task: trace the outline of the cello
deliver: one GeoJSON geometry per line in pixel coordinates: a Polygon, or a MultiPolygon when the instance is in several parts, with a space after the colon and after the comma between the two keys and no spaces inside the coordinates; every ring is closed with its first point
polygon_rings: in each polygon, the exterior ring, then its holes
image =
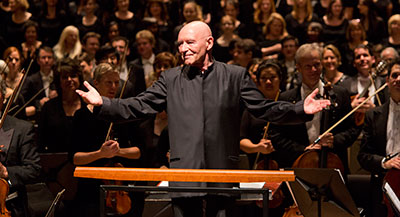
{"type": "MultiPolygon", "coordinates": [[[[320,151],[312,150],[307,151],[297,158],[292,167],[295,168],[335,168],[340,170],[343,175],[344,171],[344,167],[339,157],[335,154],[329,151],[328,152],[328,147],[322,146],[320,151]]],[[[322,123],[321,127],[324,131],[328,129],[329,120],[329,116],[332,109],[336,106],[334,101],[332,104],[334,106],[329,106],[326,110],[322,111],[322,123]]],[[[328,81],[324,86],[324,98],[332,101],[330,91],[332,91],[332,84],[328,81]]],[[[318,144],[323,136],[319,136],[312,146],[318,144]]],[[[324,135],[328,134],[330,132],[325,132],[324,135]]]]}
{"type": "MultiPolygon", "coordinates": [[[[298,158],[293,165],[293,168],[301,168],[299,167],[308,168],[317,168],[321,166],[320,155],[315,151],[307,151],[298,158]]],[[[387,82],[374,92],[376,93],[370,95],[366,99],[347,114],[328,129],[316,139],[312,145],[316,145],[324,136],[330,132],[358,109],[368,101],[376,94],[383,90],[387,85],[387,82]]],[[[333,164],[335,169],[340,166],[341,162],[338,156],[332,153],[328,154],[326,167],[331,168],[333,164]],[[336,161],[330,165],[329,161],[336,161]],[[340,165],[339,162],[340,161],[340,165]]],[[[287,217],[301,216],[299,208],[295,205],[287,209],[284,216],[287,217]]],[[[344,167],[342,171],[340,172],[344,171],[344,167]]]]}

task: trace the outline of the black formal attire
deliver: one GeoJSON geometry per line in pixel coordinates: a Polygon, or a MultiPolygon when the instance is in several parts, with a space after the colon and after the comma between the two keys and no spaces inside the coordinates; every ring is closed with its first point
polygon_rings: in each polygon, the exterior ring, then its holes
{"type": "Polygon", "coordinates": [[[82,40],[86,33],[90,32],[94,32],[99,34],[102,35],[105,33],[102,22],[100,17],[97,17],[97,18],[94,24],[90,25],[84,25],[82,21],[83,21],[83,17],[82,16],[78,16],[75,21],[75,25],[78,29],[79,30],[80,40],[81,38],[82,40]]]}
{"type": "Polygon", "coordinates": [[[39,142],[39,151],[42,152],[54,153],[55,152],[68,152],[70,145],[70,141],[72,133],[72,116],[66,116],[63,106],[61,96],[52,99],[45,103],[42,109],[38,124],[39,126],[39,132],[38,136],[39,142]]]}
{"type": "Polygon", "coordinates": [[[27,22],[19,23],[15,23],[12,19],[12,13],[8,13],[4,21],[5,26],[3,27],[5,32],[4,34],[6,41],[8,44],[8,46],[12,46],[19,47],[20,44],[25,40],[24,36],[23,25],[27,22]]]}
{"type": "MultiPolygon", "coordinates": [[[[170,142],[170,168],[208,169],[238,169],[239,156],[240,123],[243,109],[247,108],[254,116],[276,123],[300,123],[308,120],[312,117],[304,114],[303,102],[295,104],[282,102],[275,102],[267,101],[251,79],[245,68],[215,61],[206,71],[202,72],[197,68],[185,65],[176,67],[161,73],[160,79],[139,96],[122,100],[103,98],[103,105],[95,108],[94,112],[103,118],[112,121],[133,119],[167,110],[169,121],[168,125],[170,142]]],[[[201,187],[212,186],[228,187],[233,184],[223,183],[170,182],[169,186],[197,186],[201,187]]],[[[194,200],[204,193],[177,193],[170,195],[174,198],[190,197],[194,200]]]]}
{"type": "Polygon", "coordinates": [[[139,26],[138,22],[139,20],[137,17],[133,16],[132,18],[125,20],[123,20],[115,16],[115,13],[113,13],[110,18],[110,21],[115,21],[118,23],[120,35],[125,37],[129,39],[135,39],[135,36],[136,34],[139,30],[139,26]]]}
{"type": "MultiPolygon", "coordinates": [[[[269,135],[279,157],[277,157],[278,163],[281,167],[291,167],[294,162],[304,151],[304,150],[310,143],[306,125],[305,123],[301,124],[286,126],[281,126],[271,125],[271,131],[269,135]]],[[[332,151],[338,155],[342,162],[345,168],[345,172],[348,172],[347,148],[352,145],[357,138],[361,130],[361,129],[355,127],[354,121],[351,117],[348,118],[331,131],[334,136],[333,147],[332,151]]],[[[319,135],[325,132],[324,125],[330,127],[351,111],[351,103],[349,93],[341,87],[337,86],[333,86],[333,88],[330,92],[331,97],[337,107],[331,105],[331,110],[321,112],[320,127],[319,135]]],[[[290,102],[297,102],[301,100],[301,86],[282,93],[279,99],[290,102]]]]}
{"type": "Polygon", "coordinates": [[[325,45],[332,44],[338,47],[347,42],[346,37],[346,31],[348,26],[348,22],[345,18],[342,23],[340,25],[336,26],[327,25],[325,22],[322,22],[323,29],[321,34],[322,34],[321,38],[325,45]]]}
{"type": "MultiPolygon", "coordinates": [[[[27,102],[32,99],[33,98],[33,101],[26,106],[34,106],[36,110],[37,115],[41,112],[42,107],[40,104],[40,100],[45,97],[47,97],[44,89],[42,77],[40,72],[37,72],[27,77],[25,82],[21,90],[21,94],[23,97],[25,102],[27,102]],[[33,97],[38,93],[40,94],[35,97],[34,99],[33,97]]],[[[49,89],[50,90],[48,91],[56,89],[55,88],[54,84],[50,84],[49,89]]]]}
{"type": "Polygon", "coordinates": [[[128,80],[132,83],[135,94],[134,96],[135,96],[146,90],[145,74],[144,73],[143,65],[140,58],[138,58],[128,63],[128,70],[131,70],[131,72],[128,78],[128,80]]]}
{"type": "Polygon", "coordinates": [[[370,200],[369,213],[373,216],[386,216],[386,208],[381,204],[382,198],[382,182],[387,170],[381,167],[382,161],[386,156],[387,134],[387,124],[389,112],[389,101],[381,106],[372,109],[366,112],[363,130],[363,138],[357,158],[362,168],[363,168],[371,172],[371,189],[369,189],[370,195],[370,200]]]}
{"type": "Polygon", "coordinates": [[[297,37],[300,45],[306,43],[307,37],[307,31],[308,25],[312,22],[319,22],[318,16],[315,14],[313,14],[311,20],[304,20],[301,24],[297,19],[296,20],[290,12],[285,18],[285,19],[287,26],[287,30],[290,35],[293,35],[297,37]]]}
{"type": "Polygon", "coordinates": [[[34,134],[33,125],[28,122],[9,116],[7,116],[3,126],[0,130],[0,143],[5,146],[1,148],[0,157],[0,161],[7,169],[9,177],[9,181],[11,182],[10,193],[17,192],[19,196],[6,202],[7,209],[12,212],[12,217],[26,217],[30,216],[28,209],[26,190],[25,185],[35,183],[39,178],[41,167],[39,163],[40,159],[36,149],[34,134]]]}
{"type": "MultiPolygon", "coordinates": [[[[162,73],[159,80],[137,97],[120,100],[103,98],[103,105],[94,109],[103,118],[110,120],[118,120],[133,119],[159,112],[166,109],[168,113],[169,122],[168,126],[171,146],[171,168],[191,168],[195,169],[208,168],[238,168],[240,122],[242,113],[245,106],[255,117],[264,118],[272,122],[287,123],[299,123],[311,118],[304,114],[302,102],[294,105],[290,103],[267,101],[252,81],[244,68],[215,61],[206,71],[200,72],[197,68],[188,66],[181,66],[170,69],[162,73]]],[[[178,183],[182,185],[206,186],[206,183],[178,183]]]]}
{"type": "MultiPolygon", "coordinates": [[[[92,152],[100,149],[105,140],[110,123],[99,119],[88,110],[86,106],[82,106],[82,108],[75,113],[73,120],[73,134],[71,135],[74,139],[69,152],[69,158],[73,163],[73,157],[76,152],[92,152]]],[[[102,180],[90,179],[82,179],[84,178],[78,180],[78,187],[76,199],[76,207],[75,214],[79,216],[99,216],[99,207],[100,185],[105,184],[102,180]]],[[[140,127],[140,121],[121,124],[115,124],[110,135],[110,138],[118,141],[121,148],[138,147],[142,150],[141,148],[145,141],[144,133],[140,127]]],[[[98,166],[111,166],[115,163],[120,163],[125,167],[141,167],[141,161],[119,157],[99,159],[84,166],[100,167],[98,166]]],[[[144,204],[144,198],[143,193],[134,195],[131,194],[132,201],[131,209],[127,216],[141,216],[144,204]]]]}
{"type": "MultiPolygon", "coordinates": [[[[339,84],[339,86],[341,86],[345,88],[350,94],[350,96],[353,96],[358,94],[358,75],[359,77],[358,73],[357,75],[345,78],[344,81],[339,84]]],[[[376,90],[386,83],[386,82],[385,78],[379,77],[378,76],[375,80],[376,90]]],[[[380,99],[382,104],[389,99],[387,91],[380,91],[382,92],[378,93],[379,99],[380,99]]],[[[375,99],[374,102],[374,103],[377,107],[379,104],[377,99],[375,99]]],[[[372,94],[374,93],[370,93],[368,94],[372,94]]]]}
{"type": "Polygon", "coordinates": [[[40,15],[37,20],[39,25],[39,39],[42,41],[43,45],[49,46],[51,47],[55,46],[58,41],[63,29],[71,23],[72,23],[68,16],[64,11],[60,11],[54,19],[50,19],[46,17],[48,15],[44,14],[40,15]]]}

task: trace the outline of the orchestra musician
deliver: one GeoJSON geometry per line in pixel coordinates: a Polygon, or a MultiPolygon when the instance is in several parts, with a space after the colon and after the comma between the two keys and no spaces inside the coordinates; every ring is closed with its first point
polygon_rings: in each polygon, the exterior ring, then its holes
{"type": "Polygon", "coordinates": [[[400,156],[396,154],[400,152],[399,140],[400,142],[400,122],[400,68],[400,61],[398,58],[389,66],[388,75],[386,79],[390,95],[390,99],[381,106],[374,108],[366,112],[365,123],[363,130],[363,137],[359,153],[357,157],[360,164],[363,168],[371,172],[371,184],[372,190],[370,194],[370,199],[372,204],[370,212],[371,216],[386,216],[386,209],[382,203],[382,181],[384,176],[387,171],[393,168],[400,169],[400,156]]]}
{"type": "MultiPolygon", "coordinates": [[[[251,79],[245,68],[225,64],[214,60],[211,54],[214,41],[210,28],[203,21],[194,21],[183,26],[178,35],[178,48],[185,65],[173,68],[161,73],[159,80],[141,94],[136,97],[125,99],[110,99],[102,96],[85,81],[88,92],[77,91],[87,103],[94,106],[93,112],[102,118],[113,121],[139,118],[148,115],[167,110],[169,119],[170,157],[170,168],[206,169],[231,169],[238,168],[239,156],[239,141],[240,121],[243,107],[256,117],[265,119],[275,123],[296,123],[303,122],[311,118],[308,114],[315,114],[331,103],[327,100],[315,100],[316,90],[306,100],[295,104],[284,102],[275,102],[267,101],[251,79]]],[[[171,193],[174,213],[175,217],[184,216],[192,217],[203,216],[203,203],[205,199],[205,216],[215,216],[219,213],[224,213],[228,216],[235,216],[234,198],[220,195],[207,195],[203,193],[171,193]]],[[[233,185],[228,183],[202,183],[170,182],[169,186],[228,187],[233,185]]]]}
{"type": "Polygon", "coordinates": [[[26,115],[29,117],[39,114],[44,104],[52,98],[56,97],[57,95],[54,84],[52,84],[53,79],[54,75],[53,68],[55,60],[54,54],[52,48],[45,46],[38,48],[37,62],[40,68],[39,72],[36,72],[28,76],[21,90],[21,94],[24,98],[25,102],[27,102],[33,98],[35,94],[39,93],[39,94],[25,109],[26,115]]]}
{"type": "MultiPolygon", "coordinates": [[[[312,120],[308,122],[294,125],[281,126],[271,125],[270,137],[278,154],[282,156],[277,157],[280,167],[290,167],[296,159],[305,151],[311,149],[320,149],[322,145],[327,147],[339,156],[345,168],[345,172],[348,173],[347,152],[347,148],[352,145],[361,130],[356,128],[352,119],[347,119],[331,132],[325,135],[318,144],[313,145],[314,141],[325,131],[324,126],[327,122],[328,127],[333,125],[349,112],[351,111],[350,98],[349,94],[344,88],[334,85],[329,93],[330,97],[333,102],[329,110],[316,114],[312,120]],[[327,111],[327,115],[323,114],[327,111]]],[[[319,46],[315,44],[304,44],[296,51],[296,68],[302,76],[302,83],[299,87],[283,92],[279,99],[282,100],[295,103],[305,99],[316,87],[319,91],[319,95],[323,96],[325,91],[323,82],[320,78],[322,69],[322,52],[319,46]]]]}
{"type": "MultiPolygon", "coordinates": [[[[257,119],[253,116],[246,110],[245,110],[243,114],[242,119],[240,135],[241,138],[240,143],[240,149],[249,155],[249,164],[253,165],[258,162],[254,162],[255,158],[254,153],[259,152],[263,154],[268,154],[274,151],[271,140],[267,139],[263,139],[264,128],[267,124],[266,120],[261,119],[257,119]]],[[[257,81],[257,85],[261,92],[262,92],[266,99],[274,100],[279,92],[280,83],[282,75],[280,67],[275,61],[271,60],[267,60],[260,63],[258,67],[256,75],[257,81]]]]}
{"type": "MultiPolygon", "coordinates": [[[[384,78],[378,77],[374,79],[375,84],[370,83],[372,77],[373,67],[374,62],[375,64],[375,59],[369,46],[361,44],[354,49],[353,64],[357,71],[357,73],[355,76],[347,77],[340,85],[349,91],[351,96],[355,96],[351,103],[352,108],[356,107],[364,101],[368,96],[359,96],[365,90],[363,89],[368,88],[368,93],[372,94],[378,88],[384,84],[385,82],[384,78]]],[[[372,108],[379,105],[379,100],[377,100],[377,96],[373,96],[370,101],[366,103],[362,106],[356,111],[363,113],[372,108]]],[[[384,94],[378,94],[381,103],[384,103],[386,98],[384,94]]]]}
{"type": "Polygon", "coordinates": [[[60,152],[68,152],[72,131],[72,118],[77,110],[81,108],[82,104],[80,97],[76,94],[75,90],[81,87],[83,80],[82,71],[78,61],[67,58],[61,60],[57,65],[53,81],[57,91],[57,97],[53,98],[46,102],[42,108],[38,124],[39,152],[53,153],[60,152]]]}
{"type": "MultiPolygon", "coordinates": [[[[41,167],[39,163],[40,159],[38,155],[34,138],[34,132],[33,125],[28,122],[9,116],[5,116],[5,121],[0,131],[0,178],[8,181],[10,189],[9,200],[6,201],[6,207],[13,217],[27,217],[31,216],[28,209],[27,196],[25,185],[37,182],[39,178],[41,167]]],[[[5,81],[0,77],[0,110],[2,115],[4,114],[3,107],[3,102],[6,90],[5,81]]]]}
{"type": "MultiPolygon", "coordinates": [[[[70,159],[75,165],[96,166],[105,166],[118,163],[125,167],[140,167],[140,163],[137,159],[141,158],[141,148],[144,144],[144,136],[139,127],[139,123],[135,122],[113,125],[110,140],[105,141],[110,123],[99,119],[88,110],[85,105],[75,113],[73,121],[73,137],[75,138],[69,153],[70,159]]],[[[102,184],[102,180],[84,179],[79,179],[78,184],[78,190],[76,198],[76,208],[74,216],[99,216],[99,199],[100,190],[99,186],[102,184]]],[[[108,63],[101,63],[95,68],[94,75],[94,84],[100,95],[112,98],[116,97],[119,86],[119,72],[108,63]]],[[[141,216],[144,204],[144,198],[143,193],[136,193],[136,196],[130,195],[132,204],[130,211],[125,215],[138,217],[141,216]]]]}

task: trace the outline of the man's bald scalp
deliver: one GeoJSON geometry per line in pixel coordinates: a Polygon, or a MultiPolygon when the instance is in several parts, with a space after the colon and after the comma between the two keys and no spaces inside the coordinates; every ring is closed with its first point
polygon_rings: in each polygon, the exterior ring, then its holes
{"type": "Polygon", "coordinates": [[[202,33],[203,36],[207,37],[212,36],[211,30],[207,24],[201,21],[192,21],[184,26],[181,30],[182,31],[186,31],[187,29],[196,30],[194,31],[202,33]]]}

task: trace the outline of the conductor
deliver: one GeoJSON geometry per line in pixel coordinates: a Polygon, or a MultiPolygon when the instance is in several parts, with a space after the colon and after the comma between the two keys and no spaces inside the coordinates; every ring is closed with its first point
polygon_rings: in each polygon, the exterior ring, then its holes
{"type": "MultiPolygon", "coordinates": [[[[239,157],[240,125],[242,113],[245,108],[256,117],[278,124],[290,124],[301,123],[312,119],[312,114],[319,112],[331,102],[324,100],[315,100],[317,89],[304,100],[295,104],[287,102],[274,102],[266,100],[251,79],[245,68],[215,61],[211,55],[214,39],[208,25],[200,21],[194,21],[185,25],[180,31],[178,37],[178,49],[185,64],[168,70],[162,73],[158,81],[141,94],[136,97],[124,99],[112,99],[101,97],[95,89],[85,81],[85,85],[89,91],[76,90],[84,101],[93,106],[93,113],[108,121],[118,121],[135,119],[158,113],[164,110],[168,111],[170,147],[170,168],[209,169],[234,169],[238,168],[239,157]]],[[[200,193],[176,193],[170,195],[173,199],[173,208],[175,217],[192,216],[203,216],[203,205],[205,204],[206,216],[215,216],[223,214],[227,216],[235,216],[233,198],[214,195],[207,195],[200,193]]],[[[176,182],[169,185],[174,186],[228,187],[232,185],[225,183],[188,183],[176,182]]]]}

